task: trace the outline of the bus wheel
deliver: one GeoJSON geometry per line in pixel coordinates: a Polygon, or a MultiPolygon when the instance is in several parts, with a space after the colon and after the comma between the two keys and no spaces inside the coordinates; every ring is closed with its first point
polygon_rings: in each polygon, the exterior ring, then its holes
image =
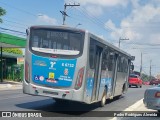
{"type": "Polygon", "coordinates": [[[106,95],[106,91],[104,91],[102,98],[100,102],[100,107],[104,107],[106,103],[106,97],[107,99],[106,95]]]}

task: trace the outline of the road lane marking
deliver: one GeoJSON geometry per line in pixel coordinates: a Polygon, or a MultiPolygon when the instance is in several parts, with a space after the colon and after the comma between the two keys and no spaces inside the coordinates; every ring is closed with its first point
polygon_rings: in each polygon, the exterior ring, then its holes
{"type": "MultiPolygon", "coordinates": [[[[143,99],[141,99],[135,103],[124,110],[125,111],[132,111],[136,110],[139,106],[143,104],[143,99]]],[[[111,119],[109,120],[122,120],[120,119],[124,117],[122,117],[114,117],[111,119]]],[[[123,111],[122,110],[122,112],[123,112],[123,111]]]]}
{"type": "MultiPolygon", "coordinates": [[[[144,105],[143,102],[143,98],[141,99],[132,105],[127,108],[123,111],[121,112],[128,111],[151,111],[155,112],[156,110],[147,109],[144,105]]],[[[124,117],[115,117],[113,118],[109,120],[120,120],[124,117]]]]}

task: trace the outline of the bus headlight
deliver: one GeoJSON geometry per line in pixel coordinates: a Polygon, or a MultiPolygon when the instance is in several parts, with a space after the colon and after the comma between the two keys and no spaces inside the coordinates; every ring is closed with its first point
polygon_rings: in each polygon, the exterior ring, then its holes
{"type": "Polygon", "coordinates": [[[84,70],[85,67],[84,67],[80,69],[77,76],[75,87],[76,90],[78,90],[82,85],[83,80],[84,70]]]}

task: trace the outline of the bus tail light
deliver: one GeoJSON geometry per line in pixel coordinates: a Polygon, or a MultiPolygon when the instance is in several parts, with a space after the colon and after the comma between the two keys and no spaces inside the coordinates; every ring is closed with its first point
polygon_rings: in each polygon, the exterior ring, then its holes
{"type": "Polygon", "coordinates": [[[29,65],[25,60],[25,80],[28,84],[29,82],[29,65]]]}
{"type": "Polygon", "coordinates": [[[86,67],[84,67],[80,69],[77,76],[75,88],[77,91],[82,85],[84,73],[84,68],[86,67]]]}
{"type": "Polygon", "coordinates": [[[156,92],[155,95],[156,98],[160,98],[160,92],[156,92]]]}

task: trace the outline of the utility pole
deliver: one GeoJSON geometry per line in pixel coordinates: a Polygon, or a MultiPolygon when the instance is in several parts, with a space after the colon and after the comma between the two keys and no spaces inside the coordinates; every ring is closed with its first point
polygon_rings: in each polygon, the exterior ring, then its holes
{"type": "Polygon", "coordinates": [[[141,59],[140,72],[140,77],[142,77],[142,51],[141,53],[141,59]]]}
{"type": "Polygon", "coordinates": [[[150,60],[150,81],[151,79],[151,71],[152,67],[151,69],[152,65],[151,64],[152,60],[150,60]]]}
{"type": "Polygon", "coordinates": [[[129,37],[128,39],[124,38],[123,40],[120,36],[119,41],[119,49],[120,47],[120,42],[124,40],[129,40],[129,37]]]}
{"type": "Polygon", "coordinates": [[[80,4],[74,4],[76,3],[72,4],[66,4],[65,2],[64,7],[64,11],[59,11],[62,13],[63,17],[63,25],[65,25],[66,16],[68,16],[66,12],[66,8],[69,6],[72,7],[76,6],[80,6],[80,4]]]}

